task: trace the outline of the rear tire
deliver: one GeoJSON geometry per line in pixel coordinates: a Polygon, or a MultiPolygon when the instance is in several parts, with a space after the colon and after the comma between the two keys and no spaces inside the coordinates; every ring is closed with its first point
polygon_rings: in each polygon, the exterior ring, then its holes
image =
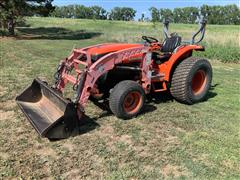
{"type": "Polygon", "coordinates": [[[125,119],[129,119],[139,114],[143,107],[145,100],[145,93],[143,89],[137,82],[129,80],[124,80],[126,81],[122,81],[116,85],[115,86],[112,91],[110,95],[109,101],[109,105],[111,110],[118,118],[125,119]]]}
{"type": "Polygon", "coordinates": [[[198,58],[196,57],[189,57],[181,62],[176,68],[173,74],[171,82],[171,86],[170,91],[172,96],[178,101],[187,104],[193,104],[202,101],[206,98],[208,92],[211,86],[212,76],[212,68],[210,63],[205,59],[198,58]]]}

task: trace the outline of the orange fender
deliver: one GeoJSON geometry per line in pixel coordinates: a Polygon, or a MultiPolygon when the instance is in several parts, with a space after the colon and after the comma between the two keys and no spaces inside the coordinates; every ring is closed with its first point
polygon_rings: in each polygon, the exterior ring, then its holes
{"type": "Polygon", "coordinates": [[[174,66],[180,61],[192,55],[192,52],[193,50],[198,51],[204,51],[204,47],[199,45],[189,45],[181,47],[176,51],[178,52],[173,53],[169,60],[164,63],[160,65],[159,66],[160,72],[164,74],[165,74],[164,79],[164,81],[170,81],[172,71],[174,70],[174,66]]]}

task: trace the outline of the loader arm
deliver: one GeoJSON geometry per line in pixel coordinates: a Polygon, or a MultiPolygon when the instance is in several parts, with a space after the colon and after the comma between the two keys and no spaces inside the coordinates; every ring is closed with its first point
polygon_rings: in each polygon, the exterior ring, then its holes
{"type": "Polygon", "coordinates": [[[70,82],[76,87],[76,95],[73,103],[79,104],[80,108],[84,108],[87,102],[90,95],[90,92],[94,86],[99,77],[115,67],[118,63],[119,64],[123,63],[133,57],[137,57],[137,56],[142,58],[141,65],[141,84],[145,90],[145,92],[149,92],[150,88],[151,81],[149,77],[149,70],[151,62],[151,56],[148,50],[148,47],[143,46],[139,47],[136,47],[122,50],[115,52],[110,53],[104,56],[92,64],[90,60],[89,61],[89,56],[87,52],[82,49],[74,49],[72,54],[63,62],[62,61],[62,66],[64,66],[61,71],[56,83],[56,88],[61,91],[63,91],[66,84],[70,82]],[[87,59],[85,62],[77,59],[83,54],[86,55],[87,59]],[[70,74],[69,69],[71,69],[71,71],[75,70],[77,74],[77,78],[70,74]],[[79,70],[79,63],[85,66],[84,70],[79,70]]]}
{"type": "Polygon", "coordinates": [[[151,61],[151,57],[148,52],[148,48],[144,47],[137,48],[131,48],[115,52],[108,54],[100,59],[90,66],[90,68],[86,70],[86,76],[82,92],[78,92],[81,93],[81,94],[77,100],[81,106],[85,106],[87,102],[90,95],[90,92],[96,82],[100,76],[101,76],[110,70],[114,68],[117,64],[121,64],[125,61],[128,61],[131,57],[140,56],[142,57],[141,66],[141,84],[143,87],[146,93],[148,93],[150,89],[151,81],[150,77],[148,76],[150,68],[151,61]]]}
{"type": "Polygon", "coordinates": [[[99,77],[115,67],[115,65],[123,63],[124,61],[128,61],[131,57],[142,57],[141,65],[141,76],[140,83],[147,94],[150,89],[151,81],[149,76],[151,61],[151,53],[148,53],[148,47],[143,46],[130,48],[107,54],[92,64],[90,55],[87,51],[88,49],[97,46],[92,46],[81,49],[74,49],[71,55],[63,61],[60,64],[55,75],[56,81],[54,87],[48,85],[39,79],[35,79],[32,84],[19,95],[16,98],[17,103],[37,132],[42,136],[51,139],[67,138],[77,126],[79,120],[83,118],[84,108],[89,98],[91,91],[99,77]],[[75,97],[71,100],[65,98],[61,95],[67,83],[72,84],[75,91],[75,97]],[[84,66],[84,70],[79,68],[80,64],[84,66]],[[84,56],[84,58],[80,58],[84,56]]]}

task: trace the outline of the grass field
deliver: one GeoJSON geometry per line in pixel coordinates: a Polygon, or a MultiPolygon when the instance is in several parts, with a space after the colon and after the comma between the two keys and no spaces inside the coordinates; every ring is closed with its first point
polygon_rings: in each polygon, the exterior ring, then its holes
{"type": "MultiPolygon", "coordinates": [[[[12,178],[35,179],[48,178],[55,179],[161,179],[165,178],[192,179],[240,179],[240,64],[224,63],[220,62],[239,62],[240,57],[239,50],[239,26],[209,26],[204,42],[207,52],[196,55],[209,57],[213,68],[213,84],[207,101],[191,106],[181,104],[162,94],[157,95],[153,100],[147,103],[144,113],[129,121],[123,121],[89,103],[86,109],[86,113],[89,117],[89,123],[81,127],[80,134],[65,140],[51,142],[46,139],[40,138],[17,106],[14,99],[36,76],[44,76],[51,82],[55,68],[61,58],[67,57],[73,47],[80,47],[105,42],[141,42],[141,35],[147,35],[162,38],[160,25],[153,26],[149,23],[100,21],[47,18],[29,18],[26,22],[31,28],[18,28],[17,38],[0,38],[0,46],[0,75],[1,79],[0,90],[0,179],[12,178]]],[[[173,25],[171,27],[187,38],[198,28],[194,25],[173,25]]]]}

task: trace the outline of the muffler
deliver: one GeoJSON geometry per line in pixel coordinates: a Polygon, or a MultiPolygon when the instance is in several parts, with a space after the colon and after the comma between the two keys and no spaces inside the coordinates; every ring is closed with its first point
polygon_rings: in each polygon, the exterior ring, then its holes
{"type": "Polygon", "coordinates": [[[50,87],[44,82],[39,79],[34,79],[31,85],[23,91],[20,95],[16,97],[16,101],[19,106],[32,125],[35,129],[42,137],[46,137],[50,139],[60,139],[69,137],[74,129],[78,127],[78,121],[80,117],[78,118],[76,105],[72,102],[64,98],[52,88],[50,87]]]}

